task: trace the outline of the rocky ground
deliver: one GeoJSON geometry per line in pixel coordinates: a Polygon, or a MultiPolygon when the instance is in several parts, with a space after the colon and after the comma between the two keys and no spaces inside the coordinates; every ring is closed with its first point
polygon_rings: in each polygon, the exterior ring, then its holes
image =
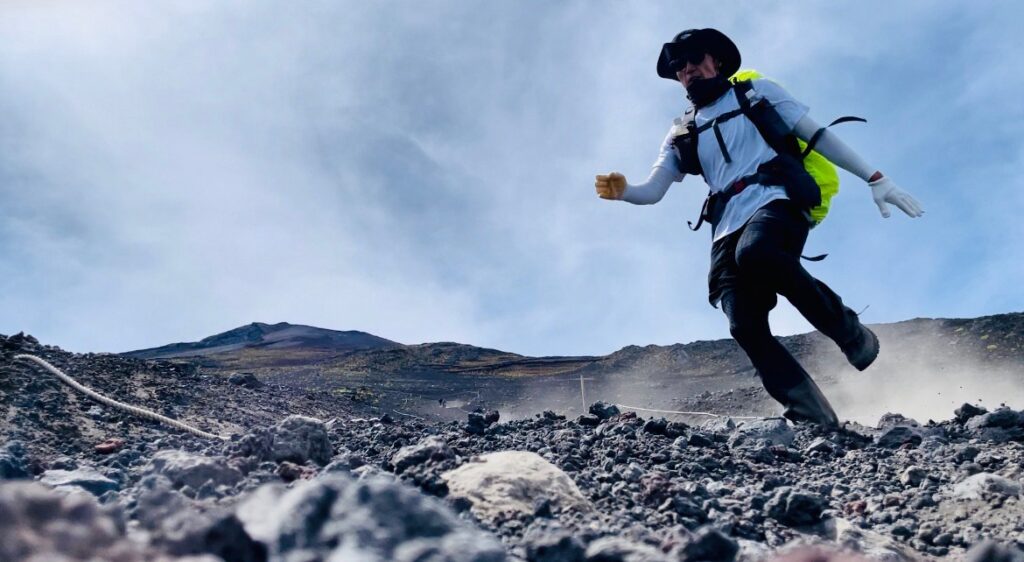
{"type": "Polygon", "coordinates": [[[380,413],[346,397],[270,384],[252,377],[211,375],[181,364],[93,354],[70,354],[21,335],[0,338],[0,560],[487,561],[646,561],[824,559],[807,548],[875,560],[955,559],[1024,561],[1024,523],[1021,484],[1024,455],[1024,411],[960,406],[946,421],[921,424],[893,413],[871,427],[849,425],[839,432],[791,426],[779,418],[715,419],[702,424],[642,418],[604,403],[593,403],[588,414],[568,419],[549,411],[512,421],[493,411],[474,412],[458,422],[436,423],[380,413]],[[41,371],[12,359],[17,353],[39,354],[87,386],[117,399],[161,412],[228,439],[206,440],[94,404],[41,371]]]}

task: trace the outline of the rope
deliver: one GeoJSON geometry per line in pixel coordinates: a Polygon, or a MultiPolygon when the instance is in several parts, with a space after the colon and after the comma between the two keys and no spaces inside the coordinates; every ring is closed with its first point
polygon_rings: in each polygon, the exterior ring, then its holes
{"type": "Polygon", "coordinates": [[[675,411],[651,409],[625,405],[621,404],[615,404],[616,406],[627,409],[651,412],[684,415],[694,415],[714,417],[716,418],[725,417],[737,419],[762,419],[762,417],[752,416],[721,415],[708,412],[684,411],[675,411]]]}
{"type": "Polygon", "coordinates": [[[207,439],[217,439],[226,441],[227,438],[214,434],[208,433],[178,421],[149,410],[122,403],[104,396],[80,384],[45,360],[32,355],[22,354],[14,356],[13,360],[28,361],[33,362],[51,373],[65,384],[102,404],[145,418],[157,421],[207,439]]]}

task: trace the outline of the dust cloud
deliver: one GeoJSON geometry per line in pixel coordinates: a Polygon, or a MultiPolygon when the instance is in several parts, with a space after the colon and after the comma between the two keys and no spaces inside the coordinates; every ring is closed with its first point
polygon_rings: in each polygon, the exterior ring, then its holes
{"type": "Polygon", "coordinates": [[[983,350],[958,348],[947,338],[903,340],[897,336],[887,338],[880,332],[881,352],[875,364],[862,373],[847,365],[837,366],[829,372],[817,373],[825,383],[823,388],[841,418],[874,426],[882,415],[888,412],[898,413],[921,422],[946,420],[953,417],[953,411],[964,403],[971,403],[992,410],[1002,405],[1018,408],[1024,407],[1024,375],[1020,366],[986,357],[983,350]]]}

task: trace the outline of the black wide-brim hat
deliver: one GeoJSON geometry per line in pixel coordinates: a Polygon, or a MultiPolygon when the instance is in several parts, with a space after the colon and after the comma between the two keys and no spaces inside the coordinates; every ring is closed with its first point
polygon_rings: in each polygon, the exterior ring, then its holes
{"type": "Polygon", "coordinates": [[[712,28],[686,30],[676,35],[672,42],[664,44],[657,64],[657,72],[660,77],[673,80],[678,80],[675,72],[670,69],[670,62],[675,54],[682,52],[694,52],[707,53],[721,63],[720,73],[727,78],[733,75],[741,66],[741,55],[735,43],[721,32],[712,28]]]}

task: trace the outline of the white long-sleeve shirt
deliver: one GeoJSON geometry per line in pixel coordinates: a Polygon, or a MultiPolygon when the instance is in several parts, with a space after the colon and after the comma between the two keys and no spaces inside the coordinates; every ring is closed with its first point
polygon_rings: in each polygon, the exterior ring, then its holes
{"type": "MultiPolygon", "coordinates": [[[[760,165],[775,157],[777,153],[768,145],[750,120],[744,117],[736,117],[718,125],[733,162],[726,163],[711,128],[702,132],[698,144],[698,153],[706,182],[713,192],[722,191],[737,180],[756,171],[760,165]]],[[[622,199],[635,204],[652,204],[660,201],[672,183],[683,180],[673,143],[674,128],[663,141],[660,153],[647,180],[641,184],[627,186],[622,199]]],[[[759,186],[759,189],[746,189],[731,199],[727,205],[713,235],[713,240],[719,240],[743,227],[755,211],[773,200],[786,198],[785,191],[781,186],[759,186]]],[[[751,81],[755,94],[766,98],[798,137],[806,141],[821,127],[807,115],[808,108],[793,98],[778,84],[765,79],[751,81]]],[[[867,181],[874,170],[832,132],[827,130],[819,139],[815,150],[840,167],[867,181]]],[[[694,121],[699,127],[726,112],[738,109],[739,105],[734,92],[730,90],[715,102],[698,110],[694,121]]]]}

